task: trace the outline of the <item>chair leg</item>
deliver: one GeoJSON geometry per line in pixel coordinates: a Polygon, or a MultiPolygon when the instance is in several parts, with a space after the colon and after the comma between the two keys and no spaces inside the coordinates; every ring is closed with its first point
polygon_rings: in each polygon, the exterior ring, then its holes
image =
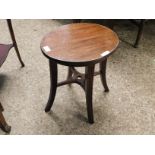
{"type": "Polygon", "coordinates": [[[9,126],[8,125],[5,120],[4,115],[3,117],[2,111],[4,110],[0,102],[0,126],[2,129],[4,131],[8,133],[11,131],[11,127],[9,126]]]}
{"type": "Polygon", "coordinates": [[[20,62],[22,67],[26,66],[25,65],[21,58],[18,48],[17,44],[14,33],[12,25],[11,19],[7,19],[7,22],[9,30],[11,37],[11,38],[13,42],[14,47],[18,58],[20,62]]]}
{"type": "Polygon", "coordinates": [[[1,103],[0,104],[0,111],[4,111],[4,109],[1,103]]]}
{"type": "Polygon", "coordinates": [[[14,47],[18,58],[21,64],[21,67],[24,67],[25,65],[21,58],[18,48],[17,43],[14,43],[14,47]]]}
{"type": "Polygon", "coordinates": [[[50,74],[50,93],[47,105],[46,104],[45,112],[51,111],[50,110],[53,104],[55,98],[57,87],[57,63],[50,60],[49,59],[50,74]]]}
{"type": "Polygon", "coordinates": [[[135,42],[134,47],[137,48],[142,37],[144,26],[145,20],[143,18],[140,22],[139,26],[138,27],[138,32],[137,37],[135,42]]]}
{"type": "Polygon", "coordinates": [[[107,85],[106,76],[106,69],[107,59],[103,60],[105,61],[100,62],[100,73],[101,81],[105,89],[105,92],[109,92],[109,89],[107,85]]]}
{"type": "Polygon", "coordinates": [[[93,85],[94,71],[95,65],[91,65],[93,66],[87,66],[85,70],[85,88],[86,100],[87,110],[89,124],[90,122],[91,124],[94,123],[93,110],[93,105],[92,101],[93,95],[93,85]]]}

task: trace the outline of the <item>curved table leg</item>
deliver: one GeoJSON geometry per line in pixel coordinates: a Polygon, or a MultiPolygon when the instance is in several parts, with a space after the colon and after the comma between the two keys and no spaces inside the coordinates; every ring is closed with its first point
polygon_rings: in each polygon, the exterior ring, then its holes
{"type": "Polygon", "coordinates": [[[105,89],[105,92],[109,92],[109,89],[107,85],[106,78],[106,67],[107,59],[103,60],[105,61],[100,62],[100,73],[101,81],[105,89]]]}
{"type": "Polygon", "coordinates": [[[91,124],[94,123],[93,112],[93,111],[92,96],[93,98],[92,94],[93,96],[93,85],[94,71],[95,65],[91,65],[93,66],[87,66],[85,69],[85,89],[86,99],[87,111],[89,124],[90,122],[91,124]]]}
{"type": "Polygon", "coordinates": [[[0,102],[0,126],[2,129],[4,131],[8,133],[11,131],[11,127],[9,126],[8,125],[5,120],[4,115],[3,117],[2,111],[4,110],[0,102]]]}
{"type": "Polygon", "coordinates": [[[53,61],[49,60],[50,75],[50,83],[51,81],[50,86],[50,93],[47,105],[46,104],[45,112],[51,111],[50,110],[53,104],[55,98],[57,86],[57,63],[53,61]]]}

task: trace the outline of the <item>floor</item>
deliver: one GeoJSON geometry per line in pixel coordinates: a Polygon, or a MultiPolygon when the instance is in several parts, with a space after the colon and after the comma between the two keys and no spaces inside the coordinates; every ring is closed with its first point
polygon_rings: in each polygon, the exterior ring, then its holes
{"type": "MultiPolygon", "coordinates": [[[[120,39],[120,45],[117,51],[108,59],[107,72],[107,81],[110,89],[110,93],[104,93],[99,76],[95,77],[94,86],[94,94],[93,98],[94,102],[94,111],[95,123],[91,125],[87,123],[87,118],[85,101],[85,97],[82,89],[74,83],[71,88],[67,86],[58,88],[56,98],[51,112],[45,114],[44,110],[49,94],[49,74],[48,61],[43,55],[40,50],[40,41],[45,34],[56,29],[63,24],[71,23],[73,20],[12,20],[16,37],[21,54],[26,66],[25,68],[21,68],[16,56],[14,49],[12,49],[5,64],[2,66],[0,74],[0,99],[5,109],[4,114],[9,125],[13,126],[10,135],[30,134],[28,135],[36,134],[34,135],[42,134],[51,135],[64,134],[71,135],[78,134],[82,135],[89,134],[105,135],[128,134],[155,134],[155,28],[155,21],[150,21],[145,25],[144,36],[138,49],[131,46],[134,42],[137,28],[128,21],[119,20],[114,29],[117,32],[120,39]]],[[[9,43],[10,39],[5,20],[0,20],[0,28],[1,42],[5,43],[9,43]]],[[[67,75],[67,67],[59,66],[59,81],[63,80],[67,75]]],[[[0,135],[6,134],[0,130],[0,135]]],[[[78,69],[83,72],[83,67],[78,69]]],[[[103,21],[92,21],[101,23],[103,21]]],[[[91,22],[90,20],[86,20],[86,22],[91,22]]]]}

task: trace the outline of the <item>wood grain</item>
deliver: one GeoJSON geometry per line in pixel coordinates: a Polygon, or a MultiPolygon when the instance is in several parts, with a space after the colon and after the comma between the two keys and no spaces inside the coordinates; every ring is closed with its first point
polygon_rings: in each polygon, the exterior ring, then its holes
{"type": "Polygon", "coordinates": [[[44,55],[53,60],[66,63],[75,63],[79,65],[82,63],[82,64],[86,65],[86,63],[91,62],[98,62],[105,57],[100,55],[109,50],[109,54],[105,56],[109,55],[115,50],[119,43],[119,40],[117,34],[108,28],[98,24],[81,23],[77,23],[75,24],[70,24],[59,27],[57,30],[46,35],[43,39],[41,43],[41,50],[43,51],[44,55]]]}

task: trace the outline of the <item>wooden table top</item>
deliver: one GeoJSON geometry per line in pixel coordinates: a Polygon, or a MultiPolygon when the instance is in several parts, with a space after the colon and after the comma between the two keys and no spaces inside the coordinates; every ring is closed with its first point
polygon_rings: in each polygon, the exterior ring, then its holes
{"type": "Polygon", "coordinates": [[[108,28],[98,24],[84,23],[77,23],[75,24],[70,24],[59,27],[57,30],[46,35],[41,42],[41,49],[44,55],[50,59],[57,61],[61,63],[66,63],[85,64],[92,62],[98,62],[108,56],[113,52],[114,52],[117,47],[119,43],[119,40],[117,34],[108,28]]]}

